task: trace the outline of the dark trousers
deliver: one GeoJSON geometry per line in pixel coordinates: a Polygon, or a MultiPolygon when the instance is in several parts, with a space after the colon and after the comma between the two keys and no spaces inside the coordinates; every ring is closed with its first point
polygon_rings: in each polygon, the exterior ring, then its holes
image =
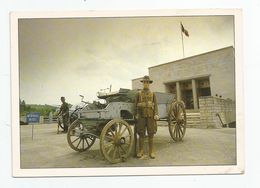
{"type": "Polygon", "coordinates": [[[69,117],[67,116],[63,116],[63,117],[64,131],[68,131],[69,117]]]}
{"type": "Polygon", "coordinates": [[[143,118],[139,118],[137,121],[137,132],[139,135],[140,136],[144,136],[147,131],[148,136],[153,136],[157,131],[157,126],[156,122],[153,118],[149,117],[150,118],[145,117],[143,118]]]}

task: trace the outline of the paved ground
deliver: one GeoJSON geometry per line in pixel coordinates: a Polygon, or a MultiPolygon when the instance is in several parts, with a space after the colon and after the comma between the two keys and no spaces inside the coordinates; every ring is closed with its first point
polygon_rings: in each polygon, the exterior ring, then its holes
{"type": "Polygon", "coordinates": [[[114,164],[113,165],[104,160],[99,150],[99,140],[96,140],[95,144],[87,151],[79,153],[71,149],[67,143],[66,134],[56,134],[56,124],[44,124],[42,125],[35,125],[34,130],[34,138],[32,141],[32,129],[31,125],[27,125],[21,126],[21,168],[65,168],[82,167],[115,167],[119,166],[123,167],[138,166],[157,166],[180,165],[229,165],[236,164],[236,137],[235,135],[236,129],[227,128],[219,129],[201,129],[187,128],[183,142],[176,143],[172,140],[166,126],[159,126],[158,131],[154,139],[156,151],[156,159],[151,159],[146,156],[142,159],[131,157],[125,162],[114,164]]]}

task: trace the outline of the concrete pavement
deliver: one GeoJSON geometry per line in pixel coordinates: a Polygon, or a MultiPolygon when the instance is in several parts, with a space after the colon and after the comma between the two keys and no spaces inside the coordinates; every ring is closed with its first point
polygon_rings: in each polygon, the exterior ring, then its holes
{"type": "MultiPolygon", "coordinates": [[[[34,125],[34,137],[32,141],[32,134],[31,125],[25,125],[21,126],[21,168],[76,168],[99,167],[107,167],[156,166],[167,166],[171,165],[175,166],[180,165],[231,165],[236,164],[236,129],[227,128],[219,129],[201,129],[187,128],[183,141],[178,143],[174,142],[170,136],[167,126],[159,126],[157,134],[155,136],[154,140],[156,152],[156,159],[151,159],[147,156],[141,159],[138,159],[131,156],[124,162],[116,164],[111,164],[103,158],[99,150],[99,139],[97,139],[94,145],[88,150],[80,153],[71,149],[68,144],[66,138],[66,134],[56,134],[57,126],[53,124],[34,125]]],[[[146,152],[149,150],[146,147],[146,152]]],[[[147,147],[147,140],[145,144],[147,147]]]]}

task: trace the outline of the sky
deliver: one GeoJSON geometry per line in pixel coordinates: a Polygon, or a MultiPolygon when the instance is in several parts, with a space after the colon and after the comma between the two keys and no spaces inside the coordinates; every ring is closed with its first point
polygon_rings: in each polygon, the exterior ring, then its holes
{"type": "Polygon", "coordinates": [[[105,18],[47,18],[19,19],[18,27],[19,55],[20,98],[28,104],[46,104],[55,105],[60,104],[60,97],[64,96],[67,102],[73,104],[80,102],[80,94],[85,96],[85,100],[90,102],[97,99],[96,93],[102,89],[109,88],[112,84],[112,91],[116,91],[120,88],[127,88],[131,89],[131,80],[148,74],[148,67],[169,62],[183,58],[182,43],[180,21],[189,33],[189,37],[183,36],[185,55],[187,57],[230,46],[234,46],[234,23],[233,16],[195,16],[193,17],[159,17],[105,18]]]}

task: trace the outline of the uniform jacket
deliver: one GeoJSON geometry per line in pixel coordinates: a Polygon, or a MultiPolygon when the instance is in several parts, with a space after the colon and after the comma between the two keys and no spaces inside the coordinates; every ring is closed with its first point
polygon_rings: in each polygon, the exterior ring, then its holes
{"type": "Polygon", "coordinates": [[[142,91],[138,92],[135,98],[135,102],[134,107],[135,107],[134,111],[134,115],[138,117],[136,127],[137,125],[137,131],[138,133],[143,132],[147,129],[148,134],[151,134],[156,133],[157,129],[157,125],[155,119],[154,121],[154,116],[157,115],[158,115],[158,106],[156,96],[154,93],[149,90],[140,90],[142,91]]]}
{"type": "Polygon", "coordinates": [[[68,117],[69,115],[69,107],[68,103],[65,102],[61,105],[59,115],[61,113],[62,116],[64,116],[68,117]]]}

